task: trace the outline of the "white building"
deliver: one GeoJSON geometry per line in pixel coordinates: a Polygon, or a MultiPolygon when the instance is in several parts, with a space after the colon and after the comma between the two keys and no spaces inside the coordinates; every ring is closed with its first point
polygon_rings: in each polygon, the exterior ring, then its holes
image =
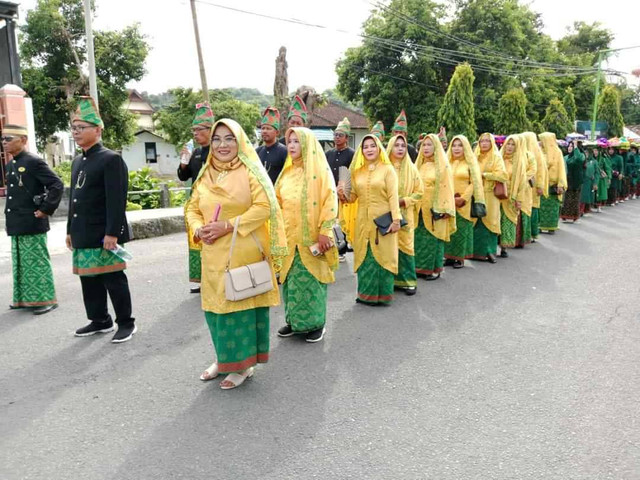
{"type": "Polygon", "coordinates": [[[133,144],[123,148],[122,155],[130,172],[148,166],[161,175],[175,175],[179,162],[179,157],[175,147],[160,136],[146,129],[142,129],[135,134],[136,140],[133,144]]]}

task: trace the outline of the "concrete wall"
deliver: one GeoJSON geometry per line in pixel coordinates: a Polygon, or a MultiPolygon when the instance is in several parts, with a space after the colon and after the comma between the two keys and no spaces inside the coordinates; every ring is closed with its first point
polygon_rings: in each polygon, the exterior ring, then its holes
{"type": "Polygon", "coordinates": [[[179,163],[179,158],[174,146],[165,141],[159,137],[147,132],[143,132],[135,136],[137,141],[133,144],[123,148],[122,155],[130,171],[137,170],[146,166],[150,166],[155,171],[163,175],[168,175],[175,174],[179,163]],[[157,163],[147,163],[145,153],[145,142],[152,142],[156,144],[157,163]]]}

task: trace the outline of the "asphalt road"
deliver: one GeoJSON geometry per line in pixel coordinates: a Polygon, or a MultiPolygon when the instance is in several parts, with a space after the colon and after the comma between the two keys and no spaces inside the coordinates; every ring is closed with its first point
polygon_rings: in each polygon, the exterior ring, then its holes
{"type": "MultiPolygon", "coordinates": [[[[175,235],[130,243],[135,258],[128,271],[139,332],[130,343],[111,345],[109,336],[73,338],[74,329],[85,324],[79,280],[71,274],[70,254],[55,254],[53,259],[60,309],[40,318],[21,311],[4,311],[0,316],[0,479],[66,480],[221,479],[600,479],[640,479],[640,304],[640,203],[640,199],[589,216],[575,225],[564,224],[560,231],[494,265],[474,262],[461,271],[448,269],[440,282],[420,282],[416,297],[397,296],[393,307],[373,308],[355,304],[355,276],[343,265],[329,291],[328,331],[323,343],[307,344],[299,338],[279,339],[275,334],[284,319],[282,306],[271,310],[271,360],[238,390],[220,391],[217,382],[201,383],[197,377],[212,359],[212,350],[197,296],[188,294],[186,237],[175,235]]],[[[11,298],[10,260],[0,259],[0,304],[7,305],[11,298]]]]}

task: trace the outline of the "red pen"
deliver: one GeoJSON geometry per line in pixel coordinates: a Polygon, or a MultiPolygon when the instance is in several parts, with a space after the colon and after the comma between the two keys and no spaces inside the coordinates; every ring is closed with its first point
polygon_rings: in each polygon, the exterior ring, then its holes
{"type": "Polygon", "coordinates": [[[221,204],[217,204],[213,215],[213,222],[217,222],[219,218],[221,211],[221,204]]]}

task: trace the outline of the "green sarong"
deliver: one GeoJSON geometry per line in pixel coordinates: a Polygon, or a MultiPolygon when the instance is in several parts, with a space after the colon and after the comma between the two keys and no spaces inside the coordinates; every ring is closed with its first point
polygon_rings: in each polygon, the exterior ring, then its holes
{"type": "Polygon", "coordinates": [[[221,314],[205,311],[205,317],[217,355],[219,373],[225,373],[241,372],[259,363],[267,363],[269,356],[269,307],[261,307],[225,314],[221,314]]]}
{"type": "Polygon", "coordinates": [[[473,237],[474,241],[474,249],[473,258],[479,260],[487,260],[489,255],[496,255],[498,246],[498,235],[487,229],[481,219],[479,219],[474,228],[474,233],[473,237]]]}
{"type": "Polygon", "coordinates": [[[539,228],[542,230],[554,231],[558,229],[559,216],[562,204],[557,195],[550,195],[547,197],[541,197],[540,217],[539,228]]]}
{"type": "Polygon", "coordinates": [[[305,267],[296,248],[294,260],[283,285],[283,296],[285,308],[285,319],[287,324],[291,326],[293,331],[297,333],[306,333],[323,328],[326,322],[327,289],[327,285],[317,280],[305,267]]]}
{"type": "Polygon", "coordinates": [[[521,212],[519,217],[518,228],[516,239],[516,243],[518,247],[523,247],[527,244],[531,243],[531,217],[523,212],[521,212]]]}
{"type": "Polygon", "coordinates": [[[72,255],[73,273],[82,276],[94,276],[102,274],[125,270],[127,266],[126,262],[115,255],[112,251],[101,248],[87,248],[85,249],[74,249],[72,255]]]}
{"type": "Polygon", "coordinates": [[[501,224],[500,247],[515,247],[516,243],[516,224],[511,221],[505,213],[501,207],[501,224]]]}
{"type": "Polygon", "coordinates": [[[456,223],[457,229],[455,233],[451,235],[450,242],[445,245],[445,258],[452,260],[462,261],[473,256],[474,242],[473,236],[474,230],[474,226],[472,222],[467,220],[458,213],[456,213],[456,223]]]}
{"type": "Polygon", "coordinates": [[[201,282],[201,250],[189,249],[189,278],[190,282],[199,283],[201,282]]]}
{"type": "Polygon", "coordinates": [[[420,275],[430,275],[442,272],[444,263],[444,252],[445,242],[435,237],[424,225],[422,215],[420,215],[418,226],[414,232],[414,241],[415,255],[416,273],[420,275]]]}
{"type": "Polygon", "coordinates": [[[49,253],[47,247],[47,233],[42,234],[11,236],[11,243],[13,282],[13,301],[12,306],[17,308],[24,307],[39,307],[57,304],[52,268],[49,253]]]}
{"type": "Polygon", "coordinates": [[[401,288],[408,287],[415,287],[417,284],[417,279],[415,261],[415,257],[411,255],[408,255],[401,251],[399,251],[398,273],[395,277],[394,281],[394,285],[401,288]]]}
{"type": "Polygon", "coordinates": [[[379,304],[389,304],[393,300],[394,282],[394,274],[380,266],[375,259],[369,245],[367,245],[367,252],[364,260],[358,269],[357,276],[357,299],[361,302],[374,305],[379,304]]]}
{"type": "Polygon", "coordinates": [[[540,231],[539,230],[539,209],[534,207],[532,208],[531,223],[531,233],[532,239],[537,239],[539,235],[540,231]]]}

